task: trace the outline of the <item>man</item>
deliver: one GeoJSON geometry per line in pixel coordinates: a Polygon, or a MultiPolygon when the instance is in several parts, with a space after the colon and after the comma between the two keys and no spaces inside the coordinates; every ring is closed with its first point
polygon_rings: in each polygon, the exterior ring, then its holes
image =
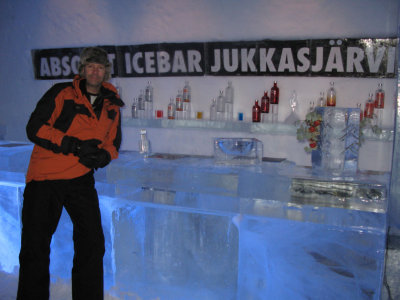
{"type": "Polygon", "coordinates": [[[79,73],[72,82],[58,83],[48,90],[38,103],[30,118],[26,128],[28,137],[35,145],[33,149],[27,173],[22,214],[22,226],[19,281],[17,299],[22,300],[32,299],[36,300],[49,299],[49,266],[50,244],[64,206],[72,221],[73,229],[74,255],[72,273],[72,296],[74,300],[92,300],[103,299],[103,260],[105,245],[100,213],[98,196],[94,186],[94,169],[105,167],[111,160],[117,158],[121,140],[121,129],[120,108],[124,105],[114,86],[106,82],[110,77],[111,66],[104,50],[96,46],[82,50],[79,66],[79,73]]]}

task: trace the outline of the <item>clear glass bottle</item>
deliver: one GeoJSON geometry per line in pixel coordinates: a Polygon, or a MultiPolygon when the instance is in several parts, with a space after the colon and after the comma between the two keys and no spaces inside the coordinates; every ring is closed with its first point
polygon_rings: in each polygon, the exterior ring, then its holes
{"type": "Polygon", "coordinates": [[[226,102],[231,103],[233,104],[234,102],[234,89],[231,81],[228,81],[228,85],[225,90],[225,94],[226,102]]]}
{"type": "Polygon", "coordinates": [[[150,81],[148,81],[146,86],[145,89],[144,98],[145,102],[145,111],[146,119],[150,119],[153,118],[153,89],[152,85],[150,81]]]}
{"type": "Polygon", "coordinates": [[[225,121],[225,98],[221,89],[218,97],[217,100],[217,120],[223,121],[224,119],[225,121]]]}
{"type": "Polygon", "coordinates": [[[325,107],[326,105],[326,100],[324,94],[324,92],[320,92],[320,95],[318,99],[317,104],[320,107],[325,107]]]}
{"type": "Polygon", "coordinates": [[[153,87],[150,81],[148,81],[145,89],[145,101],[149,102],[153,102],[153,87]]]}
{"type": "Polygon", "coordinates": [[[137,119],[138,117],[138,99],[136,98],[134,98],[133,101],[131,108],[131,112],[132,118],[133,118],[137,119]]]}
{"type": "Polygon", "coordinates": [[[172,98],[170,98],[170,103],[168,105],[167,111],[167,115],[168,119],[175,119],[175,106],[174,99],[172,98]]]}
{"type": "Polygon", "coordinates": [[[361,109],[360,110],[360,123],[362,121],[364,116],[363,115],[362,104],[361,103],[357,103],[357,108],[361,109]]]}
{"type": "Polygon", "coordinates": [[[183,91],[179,90],[176,96],[176,111],[183,111],[183,105],[182,92],[183,91]]]}
{"type": "Polygon", "coordinates": [[[146,157],[151,153],[151,147],[150,142],[147,137],[147,133],[146,129],[141,129],[140,133],[139,148],[139,153],[143,155],[146,157]]]}
{"type": "Polygon", "coordinates": [[[213,98],[210,106],[210,119],[211,121],[215,121],[216,119],[217,107],[216,100],[217,99],[213,98]]]}
{"type": "Polygon", "coordinates": [[[233,119],[233,113],[234,95],[234,89],[231,81],[228,81],[228,85],[225,90],[225,110],[226,120],[232,121],[233,119]]]}
{"type": "Polygon", "coordinates": [[[223,92],[221,89],[218,97],[217,100],[217,112],[224,112],[225,110],[225,99],[223,93],[223,92]]]}
{"type": "Polygon", "coordinates": [[[330,82],[330,87],[327,92],[326,105],[327,106],[336,106],[336,91],[334,86],[334,82],[330,82]]]}
{"type": "Polygon", "coordinates": [[[138,118],[142,119],[145,118],[145,106],[144,91],[142,90],[140,90],[140,92],[138,96],[138,118]]]}

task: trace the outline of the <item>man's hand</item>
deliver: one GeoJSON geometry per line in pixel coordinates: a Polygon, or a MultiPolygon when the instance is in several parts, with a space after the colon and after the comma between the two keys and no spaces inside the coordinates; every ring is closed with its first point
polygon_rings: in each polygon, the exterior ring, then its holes
{"type": "Polygon", "coordinates": [[[74,155],[79,157],[87,155],[91,153],[95,153],[99,150],[98,145],[101,144],[101,141],[97,139],[81,140],[77,138],[68,136],[65,136],[62,141],[61,146],[61,152],[66,155],[70,153],[74,154],[74,155]]]}
{"type": "Polygon", "coordinates": [[[110,156],[109,152],[103,149],[98,149],[98,151],[84,155],[80,156],[79,162],[85,166],[91,169],[96,168],[102,168],[108,165],[111,160],[111,156],[110,156]]]}

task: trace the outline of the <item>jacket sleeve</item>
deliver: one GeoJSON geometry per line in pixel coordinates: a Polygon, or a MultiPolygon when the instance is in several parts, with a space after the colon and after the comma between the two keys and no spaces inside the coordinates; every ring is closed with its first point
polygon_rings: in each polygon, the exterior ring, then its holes
{"type": "Polygon", "coordinates": [[[66,86],[69,83],[61,83],[55,85],[46,92],[37,104],[35,109],[32,113],[26,127],[26,131],[28,139],[37,145],[57,153],[61,152],[60,146],[62,139],[65,135],[62,131],[53,127],[54,123],[61,111],[62,102],[56,100],[61,92],[66,86]]]}
{"type": "Polygon", "coordinates": [[[115,110],[116,114],[109,132],[108,133],[105,141],[102,147],[110,153],[111,159],[115,159],[118,158],[118,152],[120,148],[121,142],[121,116],[119,107],[118,106],[115,110]]]}

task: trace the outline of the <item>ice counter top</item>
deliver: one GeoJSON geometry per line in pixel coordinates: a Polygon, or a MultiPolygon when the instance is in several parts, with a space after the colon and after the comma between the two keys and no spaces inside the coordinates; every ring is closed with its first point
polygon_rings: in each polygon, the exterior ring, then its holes
{"type": "MultiPolygon", "coordinates": [[[[236,202],[241,202],[245,199],[259,202],[263,200],[290,206],[334,207],[354,210],[387,213],[387,187],[389,186],[390,174],[380,172],[359,172],[353,176],[346,175],[340,176],[317,175],[311,168],[298,166],[287,160],[268,158],[264,158],[260,164],[250,165],[224,165],[216,164],[213,157],[154,153],[145,158],[137,152],[124,152],[106,169],[106,174],[99,174],[98,180],[116,184],[117,194],[123,194],[135,188],[149,189],[155,192],[180,192],[209,195],[211,197],[231,198],[231,203],[224,203],[227,212],[240,212],[236,202]]],[[[217,209],[209,202],[211,206],[197,207],[201,209],[217,209]]],[[[249,213],[258,215],[260,212],[256,209],[249,213]]]]}
{"type": "MultiPolygon", "coordinates": [[[[104,261],[106,291],[121,299],[130,299],[129,295],[146,299],[201,300],[244,299],[380,299],[384,271],[389,173],[362,172],[352,177],[315,176],[311,168],[300,167],[287,160],[264,159],[260,164],[244,166],[216,165],[212,157],[165,154],[153,154],[146,158],[135,152],[122,152],[117,160],[95,173],[106,242],[106,253],[104,261]]],[[[12,222],[19,233],[19,215],[23,186],[21,178],[28,163],[32,145],[4,144],[0,149],[0,173],[3,186],[0,208],[4,217],[2,228],[9,228],[12,222]]],[[[66,236],[72,236],[72,228],[68,217],[63,215],[52,244],[51,271],[53,278],[69,278],[73,252],[72,245],[66,236]]],[[[4,235],[11,235],[9,229],[4,235]]]]}

